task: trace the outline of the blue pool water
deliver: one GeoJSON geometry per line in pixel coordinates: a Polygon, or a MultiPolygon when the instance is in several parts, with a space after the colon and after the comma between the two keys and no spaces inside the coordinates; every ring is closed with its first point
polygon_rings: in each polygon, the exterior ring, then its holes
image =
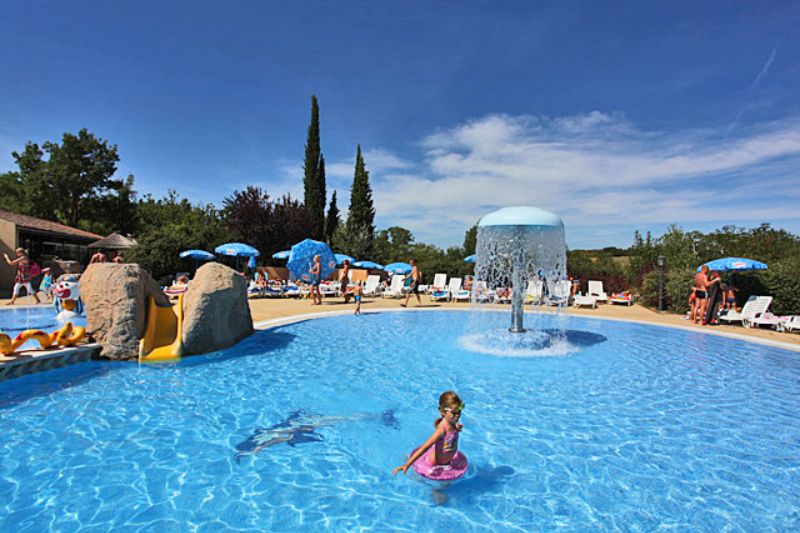
{"type": "MultiPolygon", "coordinates": [[[[480,531],[585,530],[796,530],[800,527],[800,421],[800,359],[796,353],[703,334],[632,324],[570,317],[563,322],[580,348],[568,356],[539,358],[499,357],[467,351],[458,339],[471,331],[467,312],[420,312],[336,317],[293,324],[254,335],[231,350],[166,366],[92,362],[0,383],[0,531],[26,531],[124,528],[151,531],[408,530],[480,531]],[[432,433],[439,392],[453,388],[466,402],[460,448],[471,460],[468,476],[446,487],[412,475],[393,477],[390,471],[432,433]]],[[[490,315],[498,327],[507,326],[508,314],[490,315]]],[[[547,316],[541,325],[555,327],[557,319],[547,316]]]]}
{"type": "MultiPolygon", "coordinates": [[[[63,325],[56,320],[56,310],[51,306],[23,307],[9,307],[5,309],[0,309],[0,332],[7,334],[12,338],[26,329],[39,329],[49,333],[58,329],[63,325]]],[[[21,350],[37,348],[40,347],[36,341],[31,340],[22,345],[21,350]]],[[[73,325],[86,326],[86,321],[85,317],[80,317],[72,321],[73,325]]]]}

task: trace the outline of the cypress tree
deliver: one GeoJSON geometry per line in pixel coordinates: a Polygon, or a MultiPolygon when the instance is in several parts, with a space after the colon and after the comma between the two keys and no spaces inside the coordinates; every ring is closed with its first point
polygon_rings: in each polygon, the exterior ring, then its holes
{"type": "Polygon", "coordinates": [[[316,96],[312,94],[311,103],[311,118],[308,128],[304,162],[304,204],[311,217],[312,223],[312,238],[319,240],[323,239],[325,219],[325,203],[326,197],[324,167],[320,143],[319,108],[316,96]],[[322,172],[320,171],[322,162],[322,172]]]}
{"type": "Polygon", "coordinates": [[[329,245],[333,246],[333,236],[340,223],[340,212],[337,205],[337,193],[334,189],[329,206],[325,226],[325,240],[329,245]]]}
{"type": "Polygon", "coordinates": [[[372,193],[369,183],[369,174],[366,170],[359,143],[357,147],[357,153],[353,184],[347,221],[345,225],[346,232],[345,236],[348,254],[363,260],[371,259],[373,252],[373,242],[375,230],[374,221],[375,211],[372,198],[372,193]]]}

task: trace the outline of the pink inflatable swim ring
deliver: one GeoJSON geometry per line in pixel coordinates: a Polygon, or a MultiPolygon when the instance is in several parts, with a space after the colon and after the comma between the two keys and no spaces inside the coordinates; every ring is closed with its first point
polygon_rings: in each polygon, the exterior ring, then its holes
{"type": "Polygon", "coordinates": [[[412,466],[415,472],[427,479],[438,481],[449,481],[457,479],[461,477],[466,473],[468,466],[468,461],[466,456],[458,450],[448,465],[434,465],[428,460],[429,452],[427,452],[415,461],[412,466]]]}

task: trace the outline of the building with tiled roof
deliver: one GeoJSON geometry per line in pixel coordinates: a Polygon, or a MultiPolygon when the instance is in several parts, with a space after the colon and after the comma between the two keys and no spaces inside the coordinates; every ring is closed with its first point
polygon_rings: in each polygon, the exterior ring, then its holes
{"type": "MultiPolygon", "coordinates": [[[[0,256],[5,252],[13,259],[16,248],[21,247],[28,251],[32,259],[42,264],[54,258],[84,262],[88,253],[88,245],[102,238],[101,235],[31,216],[0,209],[0,256]]],[[[8,265],[0,258],[0,292],[8,293],[13,286],[16,267],[8,265]]]]}

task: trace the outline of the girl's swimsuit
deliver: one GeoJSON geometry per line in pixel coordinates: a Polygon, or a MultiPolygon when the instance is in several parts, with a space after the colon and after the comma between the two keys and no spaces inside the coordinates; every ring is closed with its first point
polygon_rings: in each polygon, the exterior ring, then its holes
{"type": "Polygon", "coordinates": [[[458,430],[448,431],[446,430],[445,434],[434,443],[434,455],[430,458],[432,459],[443,454],[454,455],[458,448],[458,440],[459,432],[458,430]]]}

